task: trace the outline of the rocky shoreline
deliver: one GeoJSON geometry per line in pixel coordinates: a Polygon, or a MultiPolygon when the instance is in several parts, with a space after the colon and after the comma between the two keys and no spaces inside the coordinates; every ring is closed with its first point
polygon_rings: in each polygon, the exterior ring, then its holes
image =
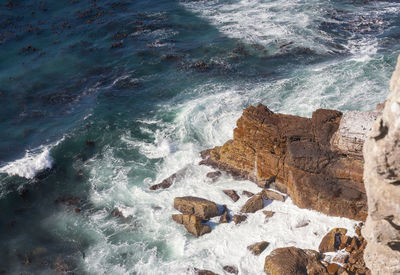
{"type": "MultiPolygon", "coordinates": [[[[363,238],[360,225],[356,229],[357,236],[348,236],[345,228],[333,228],[321,241],[318,251],[293,247],[276,248],[265,259],[264,272],[271,275],[302,274],[381,274],[379,270],[383,268],[386,274],[393,274],[400,271],[400,230],[398,224],[400,216],[399,165],[397,144],[400,137],[398,117],[400,113],[400,56],[399,63],[393,75],[391,85],[391,93],[384,104],[378,104],[376,111],[353,111],[343,114],[336,110],[317,109],[310,118],[274,113],[263,105],[247,107],[237,122],[233,139],[222,145],[201,152],[202,161],[198,164],[212,167],[215,171],[206,175],[213,182],[218,181],[222,170],[236,179],[251,180],[261,187],[261,192],[254,194],[244,190],[241,195],[249,197],[238,213],[232,216],[226,205],[220,205],[205,199],[191,196],[174,198],[174,208],[183,214],[172,214],[172,219],[179,224],[183,224],[187,231],[197,237],[211,232],[210,218],[220,216],[219,223],[227,223],[232,221],[237,225],[246,220],[248,216],[264,208],[266,202],[275,200],[284,202],[288,195],[298,207],[310,209],[329,215],[344,217],[360,221],[368,221],[362,232],[368,237],[363,238]],[[364,263],[364,251],[367,246],[365,259],[372,271],[364,263]]],[[[184,168],[158,184],[151,186],[151,190],[168,188],[186,172],[184,168]]],[[[249,244],[248,249],[255,255],[259,255],[270,243],[261,239],[259,243],[249,244]]],[[[234,189],[222,190],[234,203],[241,197],[234,189]]],[[[234,266],[224,266],[226,273],[238,274],[238,269],[234,266]]],[[[201,270],[194,268],[195,274],[216,274],[208,270],[201,270]]],[[[271,218],[275,213],[271,211],[263,211],[266,219],[271,218]]]]}

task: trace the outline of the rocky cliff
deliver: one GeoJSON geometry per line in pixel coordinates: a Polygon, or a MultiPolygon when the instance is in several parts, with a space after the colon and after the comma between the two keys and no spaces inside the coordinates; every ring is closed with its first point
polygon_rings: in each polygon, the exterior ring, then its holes
{"type": "Polygon", "coordinates": [[[364,177],[366,191],[368,199],[368,216],[363,234],[367,240],[368,244],[365,251],[364,258],[367,265],[374,274],[400,274],[400,145],[400,58],[399,56],[397,67],[393,74],[390,85],[391,92],[388,97],[384,107],[382,116],[376,121],[370,135],[365,142],[364,153],[365,160],[364,177]]]}
{"type": "Polygon", "coordinates": [[[295,204],[302,208],[313,209],[330,215],[346,217],[359,220],[365,220],[367,215],[367,202],[363,180],[363,168],[362,147],[366,135],[379,112],[351,112],[344,115],[340,111],[319,109],[313,113],[311,118],[275,113],[262,104],[256,107],[251,106],[244,110],[242,116],[237,122],[237,126],[234,130],[234,139],[226,142],[223,146],[202,152],[203,161],[201,163],[226,171],[238,178],[243,178],[253,180],[261,187],[272,187],[289,194],[295,204]]]}

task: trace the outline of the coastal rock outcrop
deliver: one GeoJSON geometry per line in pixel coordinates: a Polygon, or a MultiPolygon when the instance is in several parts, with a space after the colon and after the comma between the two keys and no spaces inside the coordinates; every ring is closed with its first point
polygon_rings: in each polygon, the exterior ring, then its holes
{"type": "Polygon", "coordinates": [[[396,274],[400,273],[400,145],[400,56],[397,65],[391,79],[390,88],[391,91],[388,97],[381,117],[377,119],[371,132],[365,143],[364,150],[365,165],[364,170],[364,176],[365,186],[368,198],[368,217],[364,228],[363,233],[368,243],[364,254],[364,258],[367,265],[371,270],[373,274],[396,274]]]}
{"type": "MultiPolygon", "coordinates": [[[[367,213],[367,201],[363,181],[363,161],[360,151],[362,147],[362,139],[366,132],[370,129],[373,119],[360,119],[360,115],[345,116],[346,125],[357,117],[359,126],[355,134],[359,139],[352,139],[352,131],[346,131],[346,126],[341,126],[342,113],[334,110],[318,109],[313,113],[311,118],[275,113],[270,110],[265,106],[260,104],[256,107],[252,106],[245,109],[234,130],[234,138],[223,145],[201,152],[203,159],[200,163],[229,172],[234,178],[248,179],[255,182],[261,187],[271,187],[288,194],[296,205],[302,208],[314,209],[329,215],[342,216],[358,220],[365,220],[367,213]]],[[[374,115],[368,113],[371,118],[374,115]]]]}

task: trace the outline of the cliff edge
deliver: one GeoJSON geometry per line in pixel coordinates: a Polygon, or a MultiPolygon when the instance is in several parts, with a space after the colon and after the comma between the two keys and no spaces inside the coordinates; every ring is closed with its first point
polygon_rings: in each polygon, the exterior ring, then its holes
{"type": "Polygon", "coordinates": [[[364,228],[363,233],[368,243],[365,252],[364,257],[366,264],[374,274],[400,274],[400,56],[399,56],[397,65],[391,79],[390,88],[391,92],[389,94],[381,117],[377,119],[364,145],[364,157],[365,161],[364,172],[364,179],[368,203],[368,217],[364,228]]]}

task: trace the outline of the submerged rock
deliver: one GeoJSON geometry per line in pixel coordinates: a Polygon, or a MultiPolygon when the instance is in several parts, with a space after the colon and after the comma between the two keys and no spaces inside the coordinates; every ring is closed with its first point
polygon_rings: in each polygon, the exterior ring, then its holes
{"type": "Polygon", "coordinates": [[[174,208],[182,213],[196,216],[202,219],[207,220],[213,217],[218,216],[219,213],[217,204],[211,201],[202,198],[190,196],[184,197],[176,197],[174,200],[174,208]]]}
{"type": "Polygon", "coordinates": [[[368,242],[365,252],[364,258],[367,265],[371,270],[372,274],[396,274],[400,273],[400,147],[399,145],[400,137],[400,56],[399,55],[396,68],[392,76],[390,84],[390,93],[387,98],[383,111],[382,116],[377,119],[370,134],[365,143],[364,148],[364,155],[365,161],[364,174],[365,186],[368,197],[368,217],[364,228],[363,233],[368,242]]]}
{"type": "MultiPolygon", "coordinates": [[[[228,141],[222,146],[218,146],[201,154],[204,160],[200,163],[228,172],[236,179],[249,179],[254,181],[261,187],[265,188],[273,185],[277,190],[288,194],[296,205],[302,208],[313,209],[329,215],[342,216],[359,220],[365,220],[367,212],[367,204],[363,180],[363,160],[358,155],[351,152],[345,153],[340,145],[340,150],[331,144],[332,135],[340,128],[342,113],[334,110],[319,109],[314,112],[310,118],[274,113],[265,106],[260,104],[256,107],[251,106],[244,110],[242,115],[237,122],[237,126],[234,130],[233,139],[228,141]]],[[[365,132],[369,131],[366,126],[365,132]]]]}
{"type": "Polygon", "coordinates": [[[251,251],[254,255],[259,255],[268,247],[269,243],[265,241],[261,241],[248,246],[247,249],[251,251]]]}

